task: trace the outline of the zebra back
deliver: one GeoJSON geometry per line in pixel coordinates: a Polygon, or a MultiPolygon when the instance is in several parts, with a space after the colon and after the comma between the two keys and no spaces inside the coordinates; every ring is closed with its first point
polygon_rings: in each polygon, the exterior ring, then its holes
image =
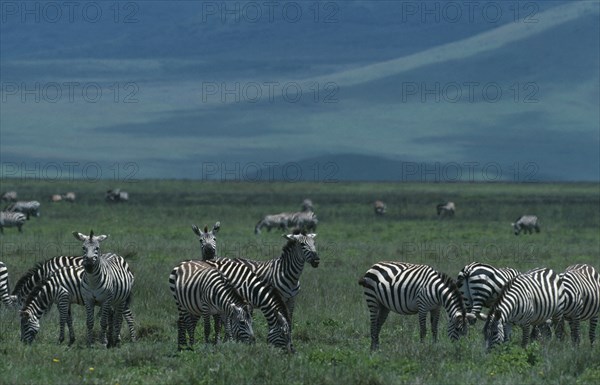
{"type": "Polygon", "coordinates": [[[564,290],[564,318],[569,319],[586,320],[598,315],[600,308],[600,276],[593,266],[585,264],[578,264],[567,267],[564,273],[560,273],[564,290]]]}

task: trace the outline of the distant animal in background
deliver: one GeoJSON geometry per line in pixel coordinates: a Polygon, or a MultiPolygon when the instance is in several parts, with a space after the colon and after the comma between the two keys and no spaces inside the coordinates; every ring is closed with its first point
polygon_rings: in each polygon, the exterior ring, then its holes
{"type": "Polygon", "coordinates": [[[74,202],[76,198],[76,194],[73,192],[68,192],[62,196],[62,199],[68,202],[74,202]]]}
{"type": "Polygon", "coordinates": [[[58,194],[54,194],[50,196],[49,200],[52,202],[59,202],[63,200],[63,199],[62,195],[58,194]]]}
{"type": "Polygon", "coordinates": [[[312,200],[308,199],[304,199],[302,203],[301,210],[303,212],[314,211],[314,208],[312,200]]]}
{"type": "Polygon", "coordinates": [[[311,211],[306,211],[302,212],[297,212],[292,214],[288,219],[287,223],[287,227],[294,228],[302,229],[308,231],[316,231],[318,221],[317,217],[315,213],[311,211]]]}
{"type": "Polygon", "coordinates": [[[204,226],[204,230],[199,229],[196,225],[192,225],[192,229],[195,234],[199,237],[199,241],[201,245],[201,250],[202,260],[210,260],[215,259],[217,255],[216,246],[216,235],[220,229],[220,223],[218,220],[213,227],[212,230],[208,231],[208,226],[204,226]]]}
{"type": "Polygon", "coordinates": [[[260,234],[262,229],[262,228],[266,227],[269,232],[274,228],[277,228],[284,231],[287,229],[288,223],[288,219],[293,215],[290,213],[278,213],[280,214],[267,215],[262,218],[255,226],[255,234],[260,234]]]}
{"type": "Polygon", "coordinates": [[[452,218],[454,216],[455,212],[455,206],[454,202],[444,202],[437,205],[437,214],[440,219],[443,218],[448,217],[452,218]]]}
{"type": "Polygon", "coordinates": [[[20,232],[22,232],[22,227],[26,220],[26,215],[22,213],[16,212],[10,212],[2,211],[0,214],[0,233],[4,233],[3,232],[4,227],[17,227],[20,232]]]}
{"type": "Polygon", "coordinates": [[[22,213],[26,215],[26,219],[29,220],[30,216],[34,216],[38,217],[40,216],[39,209],[41,204],[37,201],[18,201],[11,204],[6,207],[5,211],[12,212],[17,212],[22,213]]]}
{"type": "Polygon", "coordinates": [[[538,217],[534,215],[524,215],[520,217],[511,225],[513,228],[515,235],[519,235],[522,230],[525,234],[526,233],[532,234],[534,229],[536,233],[540,233],[540,228],[539,224],[538,217]]]}
{"type": "Polygon", "coordinates": [[[379,200],[376,200],[374,203],[374,209],[375,215],[381,216],[385,214],[386,213],[386,209],[387,207],[385,203],[379,200]]]}
{"type": "Polygon", "coordinates": [[[109,202],[123,202],[128,201],[129,197],[128,193],[119,189],[111,189],[113,190],[108,190],[106,193],[106,200],[109,202]]]}
{"type": "Polygon", "coordinates": [[[13,202],[17,201],[17,192],[15,191],[6,191],[0,198],[0,200],[7,202],[13,202]]]}

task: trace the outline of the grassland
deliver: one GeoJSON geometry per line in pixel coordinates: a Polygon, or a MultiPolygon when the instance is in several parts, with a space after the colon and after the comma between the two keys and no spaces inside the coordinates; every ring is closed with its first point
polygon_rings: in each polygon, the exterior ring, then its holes
{"type": "MultiPolygon", "coordinates": [[[[474,260],[523,270],[542,265],[561,271],[571,263],[588,263],[600,268],[600,193],[597,184],[413,184],[381,183],[213,183],[186,181],[142,181],[119,186],[130,192],[131,201],[122,205],[104,203],[104,191],[115,186],[114,181],[30,181],[3,179],[0,190],[18,190],[20,197],[42,201],[41,216],[28,221],[22,234],[9,227],[0,238],[0,259],[8,265],[12,285],[34,262],[61,254],[79,254],[81,244],[71,236],[72,230],[111,234],[103,249],[126,256],[136,276],[133,308],[140,340],[131,344],[127,338],[121,348],[108,350],[98,347],[86,348],[83,307],[74,307],[77,342],[71,347],[57,344],[58,325],[56,309],[44,317],[38,338],[31,347],[20,344],[18,313],[0,307],[0,384],[85,384],[403,384],[583,384],[600,383],[600,346],[591,347],[586,337],[578,349],[560,341],[535,342],[526,349],[519,348],[520,330],[509,344],[487,355],[484,350],[480,322],[471,329],[467,338],[452,344],[445,335],[446,318],[440,324],[440,342],[419,343],[417,317],[391,315],[382,330],[380,351],[371,355],[368,314],[358,279],[375,261],[398,260],[428,264],[453,276],[465,265],[474,260]],[[319,220],[317,244],[322,262],[316,270],[307,265],[302,276],[302,290],[297,301],[294,323],[295,355],[286,355],[266,345],[266,322],[259,312],[255,318],[256,345],[250,346],[228,343],[210,347],[199,344],[194,352],[176,352],[176,311],[168,287],[168,273],[178,261],[200,256],[199,245],[190,227],[194,223],[202,226],[221,221],[217,252],[222,256],[267,259],[278,255],[284,242],[279,231],[254,236],[253,227],[263,214],[298,209],[306,196],[313,200],[319,220]],[[540,216],[542,230],[541,234],[513,236],[509,223],[526,212],[540,216]],[[458,213],[453,220],[437,220],[434,205],[442,200],[454,200],[458,213]],[[49,194],[75,190],[79,199],[74,204],[46,202],[49,194]],[[374,217],[371,202],[378,198],[389,204],[386,217],[374,217]]],[[[582,332],[587,335],[587,321],[582,332]]]]}

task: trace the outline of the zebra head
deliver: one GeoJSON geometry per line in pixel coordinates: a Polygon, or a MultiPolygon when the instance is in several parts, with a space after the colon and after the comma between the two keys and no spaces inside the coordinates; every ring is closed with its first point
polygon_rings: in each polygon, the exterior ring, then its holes
{"type": "Polygon", "coordinates": [[[234,339],[234,340],[246,343],[255,343],[255,338],[252,326],[252,310],[250,304],[244,304],[242,307],[235,304],[229,304],[229,311],[228,322],[230,323],[231,335],[234,339]]]}
{"type": "Polygon", "coordinates": [[[311,233],[297,232],[291,233],[283,236],[291,242],[297,243],[300,247],[305,262],[310,263],[313,268],[318,267],[320,260],[317,252],[315,243],[314,239],[317,234],[311,233]]]}
{"type": "Polygon", "coordinates": [[[20,311],[21,321],[21,341],[28,344],[31,344],[35,338],[38,332],[40,327],[39,320],[33,313],[28,310],[20,311]]]}
{"type": "Polygon", "coordinates": [[[197,236],[199,237],[199,241],[201,246],[202,260],[213,260],[216,256],[216,235],[220,228],[220,221],[216,222],[211,231],[209,231],[207,226],[204,227],[204,230],[199,229],[196,225],[192,225],[192,229],[197,236]]]}
{"type": "Polygon", "coordinates": [[[285,349],[289,354],[294,352],[291,341],[291,333],[290,329],[289,324],[286,318],[281,312],[277,312],[276,316],[277,322],[275,326],[269,330],[267,341],[276,347],[285,349]]]}
{"type": "Polygon", "coordinates": [[[496,309],[495,311],[490,311],[490,314],[486,318],[486,320],[483,331],[487,351],[489,351],[493,346],[501,344],[504,340],[504,325],[502,319],[500,310],[496,309]]]}
{"type": "Polygon", "coordinates": [[[517,222],[513,223],[511,223],[511,225],[513,229],[515,235],[519,235],[519,234],[521,231],[521,225],[517,222]]]}
{"type": "Polygon", "coordinates": [[[104,241],[109,235],[104,235],[94,236],[92,229],[89,236],[83,234],[75,231],[72,233],[75,238],[83,242],[82,248],[83,250],[83,266],[89,273],[95,265],[97,265],[100,254],[100,242],[104,241]]]}

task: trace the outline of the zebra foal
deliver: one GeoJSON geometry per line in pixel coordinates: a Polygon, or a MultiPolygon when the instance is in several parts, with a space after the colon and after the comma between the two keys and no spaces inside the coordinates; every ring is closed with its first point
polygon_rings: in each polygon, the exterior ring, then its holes
{"type": "Polygon", "coordinates": [[[474,316],[467,314],[462,297],[452,278],[425,265],[397,262],[379,262],[372,266],[358,282],[363,287],[365,298],[370,312],[371,334],[371,351],[379,350],[379,333],[391,310],[402,315],[411,315],[418,314],[420,329],[420,340],[424,341],[426,334],[426,322],[427,312],[431,313],[431,325],[433,341],[437,342],[437,331],[441,308],[444,308],[448,316],[448,337],[452,340],[456,340],[467,332],[467,319],[474,316]]]}

